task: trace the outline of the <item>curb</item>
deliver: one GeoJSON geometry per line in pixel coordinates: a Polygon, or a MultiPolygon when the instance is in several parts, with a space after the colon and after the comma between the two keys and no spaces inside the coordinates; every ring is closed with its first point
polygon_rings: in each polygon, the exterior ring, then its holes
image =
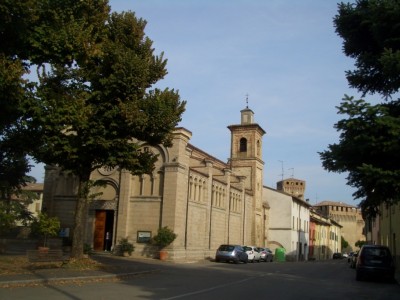
{"type": "Polygon", "coordinates": [[[126,278],[130,277],[154,273],[161,271],[155,268],[155,270],[145,271],[132,272],[128,273],[114,274],[94,275],[73,277],[65,277],[42,279],[34,279],[18,280],[4,281],[0,282],[0,288],[7,288],[23,286],[46,285],[51,285],[62,284],[68,282],[89,282],[97,280],[110,280],[117,279],[117,280],[126,278]]]}

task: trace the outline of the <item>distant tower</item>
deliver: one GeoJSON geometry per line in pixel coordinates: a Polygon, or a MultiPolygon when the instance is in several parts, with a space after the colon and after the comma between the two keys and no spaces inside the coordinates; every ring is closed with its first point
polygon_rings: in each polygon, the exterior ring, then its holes
{"type": "Polygon", "coordinates": [[[303,200],[304,200],[304,196],[305,192],[306,182],[302,180],[300,180],[293,178],[288,178],[290,179],[285,179],[278,182],[277,183],[277,190],[285,192],[303,200]]]}
{"type": "Polygon", "coordinates": [[[245,188],[253,193],[253,213],[252,220],[251,241],[256,245],[262,245],[264,237],[258,236],[258,233],[262,231],[260,227],[262,223],[262,195],[264,163],[262,159],[262,136],[266,133],[258,124],[254,123],[254,112],[246,106],[246,108],[241,111],[241,124],[228,126],[231,132],[231,150],[230,161],[232,170],[234,173],[245,177],[245,188]]]}

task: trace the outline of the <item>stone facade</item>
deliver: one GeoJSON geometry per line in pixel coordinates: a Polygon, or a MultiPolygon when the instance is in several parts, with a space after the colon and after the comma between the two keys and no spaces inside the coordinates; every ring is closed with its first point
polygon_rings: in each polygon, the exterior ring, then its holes
{"type": "Polygon", "coordinates": [[[365,223],[362,217],[361,210],[355,207],[342,202],[324,201],[314,205],[314,209],[319,213],[327,217],[332,219],[341,225],[342,227],[341,233],[343,237],[349,244],[348,248],[341,250],[347,252],[354,251],[358,249],[354,244],[358,241],[365,241],[365,223]]]}
{"type": "MultiPolygon", "coordinates": [[[[86,227],[85,241],[98,251],[111,250],[121,238],[127,238],[136,245],[134,255],[145,256],[153,256],[156,250],[147,242],[160,227],[168,226],[177,234],[177,238],[168,248],[170,260],[195,260],[213,257],[218,246],[223,243],[244,244],[266,246],[268,230],[269,208],[263,201],[263,184],[262,138],[265,132],[260,126],[254,123],[254,113],[248,108],[241,111],[241,124],[228,126],[231,132],[231,157],[227,163],[223,162],[189,143],[192,133],[184,128],[175,128],[172,148],[166,148],[162,146],[152,147],[144,143],[140,144],[142,151],[150,151],[159,156],[151,175],[134,176],[125,170],[115,169],[111,170],[99,169],[92,173],[91,180],[101,179],[107,182],[107,186],[91,191],[102,194],[90,203],[86,227]]],[[[72,228],[78,182],[75,177],[54,167],[45,168],[44,207],[51,214],[59,217],[63,228],[72,228]]]]}

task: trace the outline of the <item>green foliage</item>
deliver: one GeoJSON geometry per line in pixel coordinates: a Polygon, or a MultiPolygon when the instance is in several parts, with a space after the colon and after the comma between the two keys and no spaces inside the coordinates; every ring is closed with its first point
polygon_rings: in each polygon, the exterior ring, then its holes
{"type": "Polygon", "coordinates": [[[340,3],[338,11],[338,15],[335,15],[334,22],[337,34],[343,39],[343,50],[346,55],[355,59],[356,70],[351,71],[347,71],[346,74],[350,86],[357,89],[365,95],[367,93],[379,93],[386,97],[398,91],[400,84],[400,64],[399,66],[400,56],[399,29],[400,23],[400,2],[396,0],[358,0],[354,3],[340,3]]]}
{"type": "Polygon", "coordinates": [[[34,219],[34,220],[31,225],[31,231],[33,235],[38,235],[44,238],[43,245],[45,247],[46,247],[48,238],[57,236],[60,230],[60,222],[57,217],[50,217],[45,213],[39,213],[38,217],[34,219]]]}
{"type": "Polygon", "coordinates": [[[93,249],[91,245],[86,243],[85,242],[83,249],[83,253],[89,255],[93,253],[93,249]]]}
{"type": "Polygon", "coordinates": [[[347,183],[356,189],[354,197],[361,200],[360,205],[364,217],[373,217],[378,214],[380,205],[384,203],[391,205],[399,202],[400,198],[400,121],[400,101],[391,99],[400,89],[400,33],[398,29],[400,25],[400,2],[392,0],[359,0],[352,4],[340,3],[337,15],[334,20],[336,31],[344,40],[343,50],[346,55],[355,59],[356,70],[346,72],[350,86],[365,94],[380,94],[384,99],[383,103],[372,105],[362,99],[358,100],[346,95],[338,108],[338,113],[346,117],[336,123],[335,127],[340,133],[339,143],[329,145],[326,151],[319,153],[325,169],[335,172],[348,173],[347,183]]]}
{"type": "Polygon", "coordinates": [[[340,114],[349,116],[339,121],[334,127],[341,132],[339,144],[328,145],[328,150],[320,153],[323,165],[327,170],[338,172],[348,172],[348,184],[358,189],[354,194],[355,198],[362,199],[361,204],[364,215],[373,216],[378,212],[380,203],[394,203],[399,200],[400,190],[400,145],[398,137],[400,133],[400,104],[396,101],[375,105],[371,105],[363,100],[356,100],[352,97],[346,97],[338,108],[340,114]]]}
{"type": "Polygon", "coordinates": [[[24,226],[34,219],[33,218],[32,213],[28,211],[23,203],[19,201],[14,201],[8,202],[4,201],[0,201],[0,235],[7,235],[11,230],[17,226],[17,222],[21,222],[24,226]]]}
{"type": "Polygon", "coordinates": [[[164,227],[160,228],[159,228],[156,236],[153,237],[153,243],[159,247],[161,250],[169,245],[176,239],[177,235],[167,226],[164,227]]]}
{"type": "Polygon", "coordinates": [[[358,240],[355,244],[356,247],[361,248],[365,243],[366,245],[366,241],[364,241],[358,240]]]}
{"type": "Polygon", "coordinates": [[[341,248],[344,249],[348,248],[349,244],[342,235],[341,238],[341,248]]]}
{"type": "Polygon", "coordinates": [[[185,101],[181,101],[178,92],[173,89],[152,89],[154,85],[167,74],[166,66],[167,60],[163,58],[163,53],[155,55],[151,40],[145,34],[146,21],[136,17],[133,12],[111,13],[108,2],[103,0],[85,1],[64,0],[60,1],[28,0],[23,2],[3,1],[0,5],[0,35],[4,42],[0,46],[0,58],[4,64],[0,64],[0,89],[10,95],[2,105],[14,114],[4,127],[1,144],[9,143],[19,149],[18,154],[23,157],[29,153],[36,161],[51,165],[55,165],[76,175],[80,181],[75,217],[72,257],[78,257],[83,251],[83,227],[90,195],[89,180],[91,172],[98,168],[123,168],[134,174],[151,173],[157,158],[153,153],[140,150],[143,143],[150,145],[162,144],[169,147],[172,139],[171,132],[178,124],[185,109],[185,101]],[[28,66],[37,73],[37,83],[21,79],[28,71],[28,66]]]}
{"type": "Polygon", "coordinates": [[[117,246],[116,247],[117,251],[119,255],[123,255],[124,252],[128,252],[130,256],[131,255],[135,248],[133,244],[128,241],[128,238],[121,238],[118,242],[117,246]]]}

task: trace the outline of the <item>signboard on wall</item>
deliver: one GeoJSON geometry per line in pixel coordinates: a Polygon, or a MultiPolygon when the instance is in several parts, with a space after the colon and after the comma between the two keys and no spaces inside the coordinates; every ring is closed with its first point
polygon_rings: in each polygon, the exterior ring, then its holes
{"type": "Polygon", "coordinates": [[[150,242],[151,238],[151,231],[138,231],[137,234],[137,242],[140,243],[146,243],[150,242]]]}

